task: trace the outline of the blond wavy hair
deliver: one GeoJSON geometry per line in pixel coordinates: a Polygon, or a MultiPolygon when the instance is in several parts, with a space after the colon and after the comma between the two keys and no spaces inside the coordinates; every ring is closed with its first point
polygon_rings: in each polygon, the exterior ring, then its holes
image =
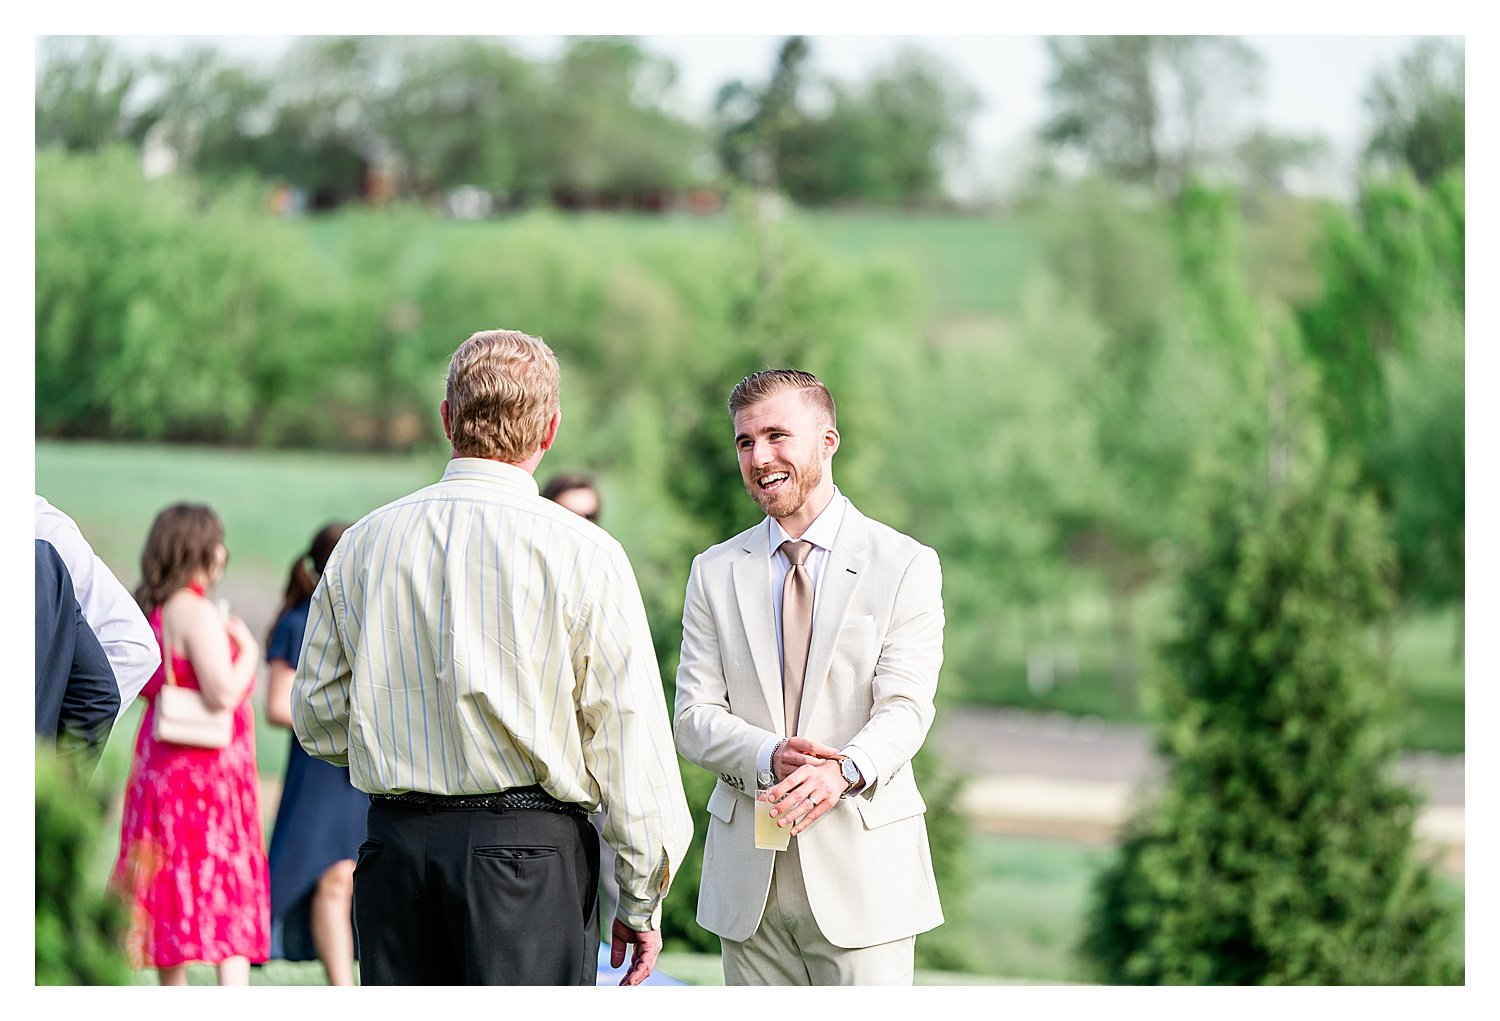
{"type": "Polygon", "coordinates": [[[514,330],[490,330],[473,333],[451,357],[446,386],[449,425],[454,451],[462,455],[512,462],[520,462],[539,449],[550,422],[560,405],[560,370],[553,352],[542,340],[514,330]]]}

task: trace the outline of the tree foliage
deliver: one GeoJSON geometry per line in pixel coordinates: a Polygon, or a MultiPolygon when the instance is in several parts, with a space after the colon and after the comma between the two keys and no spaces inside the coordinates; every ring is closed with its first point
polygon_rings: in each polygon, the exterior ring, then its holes
{"type": "Polygon", "coordinates": [[[1259,91],[1264,64],[1259,55],[1239,38],[1225,36],[1136,36],[1050,37],[1045,41],[1054,67],[1047,88],[1055,109],[1042,134],[1049,142],[1084,153],[1096,170],[1173,196],[1190,179],[1222,164],[1235,141],[1241,107],[1259,91]]]}
{"type": "Polygon", "coordinates": [[[1420,40],[1395,68],[1379,72],[1364,97],[1374,125],[1365,149],[1366,159],[1392,166],[1405,166],[1423,184],[1434,184],[1446,171],[1464,166],[1465,138],[1465,96],[1464,53],[1461,46],[1445,39],[1431,38],[1420,40]]]}
{"type": "Polygon", "coordinates": [[[792,199],[810,205],[859,202],[881,205],[934,203],[945,196],[944,169],[964,151],[968,124],[979,105],[978,94],[935,57],[909,45],[855,86],[827,82],[831,102],[825,112],[805,114],[789,127],[778,149],[778,180],[792,199]]]}
{"type": "Polygon", "coordinates": [[[130,125],[126,103],[139,78],[138,69],[107,40],[96,37],[49,37],[42,42],[36,91],[36,146],[58,145],[70,151],[93,150],[123,140],[130,125]]]}
{"type": "Polygon", "coordinates": [[[170,152],[181,167],[216,182],[247,175],[300,188],[315,210],[362,198],[377,202],[396,196],[434,202],[456,188],[477,188],[512,208],[550,202],[568,208],[597,206],[660,208],[668,197],[722,177],[787,192],[802,202],[918,203],[943,198],[945,161],[961,152],[977,101],[972,89],[932,56],[910,47],[855,86],[813,76],[807,38],[788,37],[764,86],[733,80],[722,87],[709,125],[686,114],[675,65],[626,36],[570,36],[553,59],[528,59],[499,39],[476,37],[319,36],[301,38],[270,68],[231,59],[208,47],[191,47],[170,58],[127,59],[104,38],[50,38],[43,50],[37,95],[37,145],[90,151],[124,139],[170,152]],[[810,88],[837,97],[828,109],[813,114],[810,88]]]}
{"type": "Polygon", "coordinates": [[[1462,982],[1462,965],[1448,953],[1455,918],[1436,892],[1430,867],[1417,859],[1412,830],[1418,799],[1391,780],[1390,676],[1369,647],[1367,626],[1387,609],[1393,558],[1377,505],[1351,488],[1348,470],[1299,479],[1265,496],[1230,488],[1211,517],[1204,549],[1182,579],[1180,635],[1167,652],[1171,671],[1162,686],[1159,744],[1169,763],[1165,789],[1129,822],[1118,858],[1096,883],[1083,950],[1104,982],[1123,984],[1436,984],[1462,982]]]}
{"type": "Polygon", "coordinates": [[[1400,503],[1397,519],[1403,594],[1440,602],[1463,597],[1463,400],[1465,255],[1464,178],[1461,170],[1451,170],[1430,187],[1423,187],[1408,173],[1368,178],[1353,212],[1330,211],[1320,257],[1324,288],[1321,298],[1299,310],[1307,349],[1322,379],[1320,411],[1333,447],[1355,462],[1386,508],[1400,503]]]}
{"type": "Polygon", "coordinates": [[[702,179],[696,161],[706,146],[700,128],[674,111],[676,70],[626,37],[573,37],[554,60],[530,60],[494,39],[437,37],[319,36],[301,38],[270,68],[228,59],[212,49],[194,46],[171,58],[129,61],[101,39],[52,41],[44,50],[37,100],[38,147],[54,144],[87,151],[124,138],[168,146],[185,169],[220,180],[246,174],[299,187],[316,209],[353,199],[385,197],[381,189],[394,186],[400,194],[430,199],[460,186],[479,186],[516,205],[568,194],[613,194],[680,189],[702,179]]]}

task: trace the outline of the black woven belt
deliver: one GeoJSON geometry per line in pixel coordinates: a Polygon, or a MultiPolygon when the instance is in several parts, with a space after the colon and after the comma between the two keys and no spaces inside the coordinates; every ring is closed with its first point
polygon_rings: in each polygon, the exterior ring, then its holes
{"type": "Polygon", "coordinates": [[[474,809],[541,810],[586,817],[587,811],[580,805],[562,802],[549,795],[539,786],[530,786],[489,794],[448,796],[419,792],[409,792],[397,794],[371,794],[373,800],[407,803],[428,806],[440,809],[474,809]]]}

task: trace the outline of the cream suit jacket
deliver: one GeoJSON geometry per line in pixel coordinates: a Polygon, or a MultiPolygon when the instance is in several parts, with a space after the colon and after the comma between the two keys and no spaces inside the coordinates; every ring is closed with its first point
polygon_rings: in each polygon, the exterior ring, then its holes
{"type": "MultiPolygon", "coordinates": [[[[850,503],[818,589],[798,733],[839,749],[854,744],[873,758],[879,781],[841,802],[796,838],[812,911],[824,937],[845,949],[872,946],[932,929],[943,922],[924,820],[925,806],[909,765],[931,726],[942,651],[941,571],[935,550],[862,515],[850,503]]],[[[785,736],[780,667],[770,592],[768,525],[764,521],[694,559],[686,593],[681,656],[676,678],[675,739],[681,755],[719,776],[711,797],[697,916],[701,926],[729,940],[746,941],[760,924],[777,852],[753,846],[755,756],[770,734],[785,736]]]]}

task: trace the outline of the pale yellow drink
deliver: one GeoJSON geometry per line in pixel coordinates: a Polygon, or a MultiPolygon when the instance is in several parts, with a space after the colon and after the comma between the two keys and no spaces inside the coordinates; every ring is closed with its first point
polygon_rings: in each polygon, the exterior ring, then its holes
{"type": "Polygon", "coordinates": [[[755,802],[755,846],[761,849],[784,850],[788,847],[790,836],[790,827],[782,827],[778,825],[779,820],[771,817],[770,812],[772,805],[765,799],[765,793],[760,793],[755,802]]]}

